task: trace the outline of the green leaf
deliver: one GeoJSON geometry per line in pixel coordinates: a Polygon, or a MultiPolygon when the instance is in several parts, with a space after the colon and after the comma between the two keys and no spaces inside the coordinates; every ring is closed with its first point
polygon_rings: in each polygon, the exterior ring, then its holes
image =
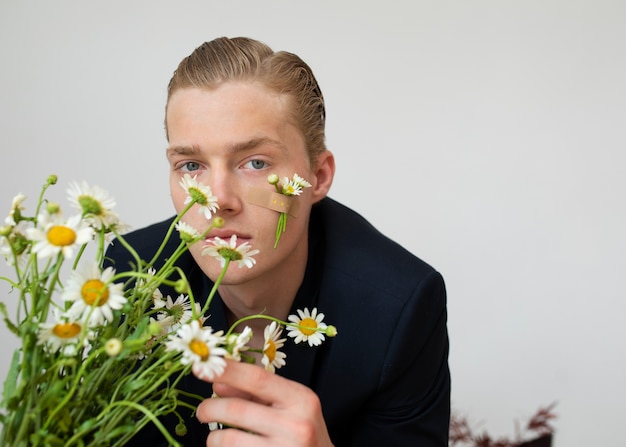
{"type": "Polygon", "coordinates": [[[19,336],[19,331],[17,327],[11,322],[7,311],[4,303],[0,302],[0,311],[4,316],[4,321],[8,329],[16,335],[19,336]]]}
{"type": "Polygon", "coordinates": [[[11,364],[6,378],[4,383],[3,392],[2,406],[5,407],[7,406],[9,399],[15,395],[19,372],[20,350],[16,349],[13,354],[11,364]]]}

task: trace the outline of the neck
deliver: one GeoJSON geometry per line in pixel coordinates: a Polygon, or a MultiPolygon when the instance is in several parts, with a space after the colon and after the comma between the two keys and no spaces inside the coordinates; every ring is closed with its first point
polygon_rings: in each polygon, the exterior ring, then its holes
{"type": "MultiPolygon", "coordinates": [[[[296,295],[303,281],[307,263],[307,254],[298,258],[302,261],[295,262],[291,259],[259,277],[253,280],[236,284],[222,284],[219,288],[220,295],[232,319],[231,324],[241,318],[256,314],[268,315],[282,320],[286,320],[296,295]]],[[[257,323],[264,328],[268,320],[260,319],[245,322],[248,323],[257,323]]],[[[304,252],[308,251],[305,246],[304,252]]]]}

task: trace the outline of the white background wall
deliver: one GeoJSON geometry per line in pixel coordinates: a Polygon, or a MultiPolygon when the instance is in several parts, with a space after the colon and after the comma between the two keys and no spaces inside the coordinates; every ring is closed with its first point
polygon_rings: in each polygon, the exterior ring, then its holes
{"type": "MultiPolygon", "coordinates": [[[[513,434],[514,419],[525,419],[539,407],[557,401],[556,447],[626,446],[620,427],[626,414],[626,339],[624,276],[626,269],[626,175],[626,2],[619,0],[334,1],[36,1],[0,0],[0,202],[7,212],[14,194],[26,192],[33,207],[40,186],[50,172],[60,175],[52,197],[64,204],[67,183],[83,179],[107,189],[118,201],[118,211],[135,229],[171,214],[162,124],[166,84],[178,61],[202,42],[223,35],[256,37],[273,47],[298,53],[314,68],[328,103],[328,145],[336,154],[338,171],[331,195],[367,216],[376,226],[439,269],[448,280],[453,406],[494,435],[513,434]]],[[[4,378],[15,339],[1,326],[0,378],[4,378]]],[[[12,301],[3,283],[1,300],[12,301]]],[[[11,273],[2,262],[0,274],[11,273]]]]}

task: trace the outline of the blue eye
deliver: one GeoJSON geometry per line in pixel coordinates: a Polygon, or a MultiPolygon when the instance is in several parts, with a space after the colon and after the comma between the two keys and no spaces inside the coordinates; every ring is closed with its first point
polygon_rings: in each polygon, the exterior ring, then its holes
{"type": "Polygon", "coordinates": [[[181,166],[181,170],[188,172],[196,171],[196,170],[200,169],[200,167],[199,163],[195,162],[186,162],[181,166]]]}
{"type": "Polygon", "coordinates": [[[254,159],[247,162],[246,165],[255,170],[259,170],[264,168],[268,165],[267,164],[266,162],[258,159],[254,159]]]}

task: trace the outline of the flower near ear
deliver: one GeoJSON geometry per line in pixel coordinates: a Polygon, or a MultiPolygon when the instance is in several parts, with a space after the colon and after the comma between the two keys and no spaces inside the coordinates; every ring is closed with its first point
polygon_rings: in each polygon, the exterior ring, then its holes
{"type": "Polygon", "coordinates": [[[65,289],[62,296],[63,300],[73,303],[68,312],[74,317],[87,321],[90,327],[97,326],[113,321],[113,310],[120,310],[127,301],[123,293],[123,284],[112,284],[111,280],[116,272],[109,266],[102,272],[96,263],[83,265],[82,269],[71,272],[65,289]]]}
{"type": "Polygon", "coordinates": [[[26,236],[35,243],[32,250],[37,254],[38,259],[51,258],[60,253],[66,258],[72,258],[74,249],[88,242],[92,239],[94,233],[92,229],[82,220],[80,214],[64,220],[60,213],[52,214],[45,212],[39,215],[36,227],[26,229],[26,236]]]}
{"type": "Polygon", "coordinates": [[[263,356],[261,361],[267,371],[274,373],[275,369],[279,369],[286,364],[285,357],[286,359],[286,354],[278,350],[283,347],[286,340],[286,338],[281,339],[282,329],[274,320],[272,323],[265,328],[264,335],[265,340],[263,350],[263,356]]]}
{"type": "Polygon", "coordinates": [[[290,181],[288,177],[284,177],[282,181],[282,194],[289,196],[297,196],[301,194],[304,188],[311,187],[310,183],[296,173],[290,181]]]}
{"type": "Polygon", "coordinates": [[[239,268],[245,267],[252,268],[256,261],[252,256],[258,254],[259,250],[251,250],[251,248],[246,241],[237,247],[237,236],[233,234],[230,239],[230,241],[226,241],[218,237],[215,237],[204,246],[202,253],[203,256],[210,256],[214,257],[220,261],[222,267],[224,267],[226,261],[235,261],[239,268]]]}
{"type": "MultiPolygon", "coordinates": [[[[287,196],[298,196],[302,194],[303,189],[312,186],[310,183],[296,173],[295,172],[291,181],[288,177],[284,177],[281,182],[277,174],[270,174],[267,179],[268,183],[274,186],[277,193],[287,196]]],[[[280,212],[276,230],[274,248],[277,248],[278,244],[283,232],[286,232],[287,218],[288,214],[285,212],[280,212]]]]}
{"type": "Polygon", "coordinates": [[[74,207],[81,211],[85,219],[97,230],[109,230],[113,228],[126,227],[120,223],[118,215],[111,210],[117,205],[115,201],[108,192],[97,186],[91,186],[84,182],[80,183],[74,182],[70,184],[67,190],[69,201],[74,207]]]}
{"type": "Polygon", "coordinates": [[[317,313],[317,308],[313,308],[310,313],[307,307],[303,310],[297,309],[298,316],[294,315],[290,315],[287,319],[293,323],[287,326],[288,336],[295,338],[294,343],[299,343],[305,340],[311,346],[319,346],[325,339],[325,332],[328,326],[323,321],[324,317],[323,313],[317,313]]]}
{"type": "Polygon", "coordinates": [[[213,213],[215,213],[219,207],[216,197],[212,195],[212,192],[210,187],[201,183],[196,180],[197,176],[192,177],[188,174],[185,174],[180,182],[180,184],[189,196],[185,199],[184,204],[194,203],[199,205],[198,213],[203,214],[207,220],[211,219],[213,213]]]}
{"type": "Polygon", "coordinates": [[[201,327],[197,320],[193,320],[190,324],[183,325],[176,333],[169,336],[169,341],[166,342],[167,349],[182,352],[182,357],[180,361],[183,365],[191,364],[195,373],[201,378],[208,380],[212,380],[217,376],[221,375],[226,365],[224,357],[227,353],[226,349],[220,346],[224,344],[224,338],[221,331],[214,333],[211,327],[201,327]]]}

